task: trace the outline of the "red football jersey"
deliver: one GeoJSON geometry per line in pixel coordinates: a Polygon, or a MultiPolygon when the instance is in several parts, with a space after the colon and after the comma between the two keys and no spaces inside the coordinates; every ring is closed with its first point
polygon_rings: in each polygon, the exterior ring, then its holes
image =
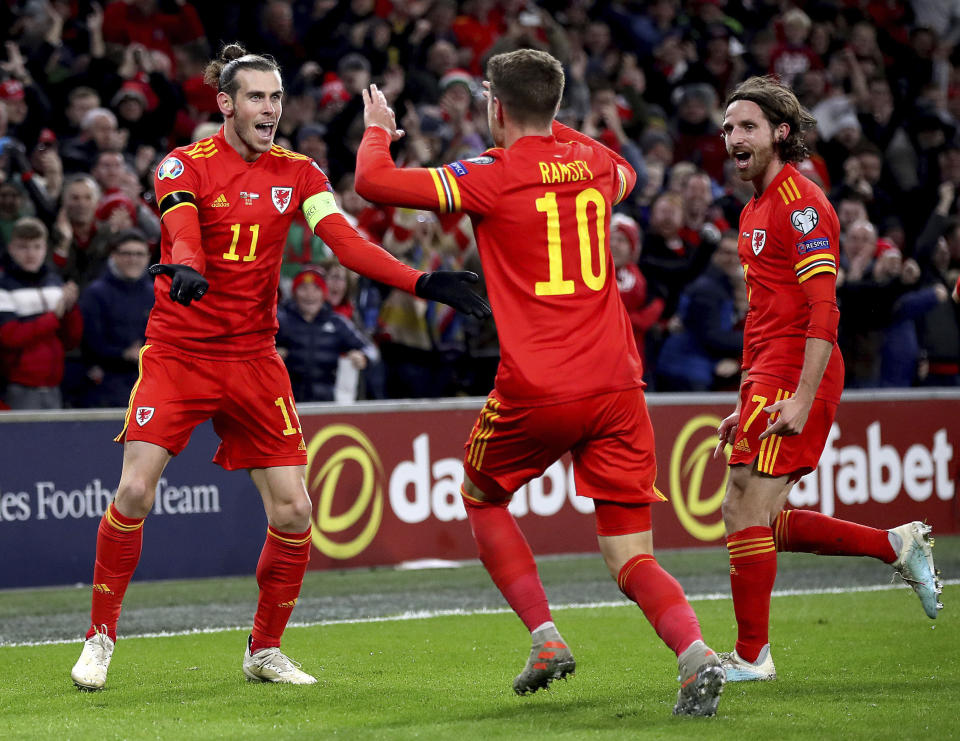
{"type": "Polygon", "coordinates": [[[816,394],[817,398],[833,402],[839,401],[843,386],[844,366],[836,341],[835,323],[831,331],[823,332],[811,323],[811,305],[826,295],[837,311],[835,286],[839,251],[839,224],[835,211],[820,188],[788,163],[759,198],[752,198],[742,211],[740,221],[739,253],[746,281],[749,303],[744,333],[743,369],[748,369],[750,378],[764,379],[795,390],[800,377],[807,336],[833,341],[833,351],[816,394]]]}
{"type": "MultiPolygon", "coordinates": [[[[330,190],[326,176],[310,158],[275,146],[252,162],[246,162],[225,139],[222,129],[214,136],[174,150],[161,162],[155,174],[156,203],[177,192],[189,193],[198,211],[206,267],[204,274],[210,285],[207,295],[186,307],[169,299],[169,280],[156,280],[156,301],[147,326],[147,337],[195,354],[221,359],[225,354],[241,358],[273,353],[277,328],[276,309],[280,266],[290,225],[302,203],[312,195],[330,190]]],[[[164,227],[161,240],[161,263],[172,263],[170,234],[164,227]]]]}
{"type": "MultiPolygon", "coordinates": [[[[471,216],[501,345],[501,360],[496,379],[497,396],[504,401],[523,404],[560,402],[642,385],[642,371],[627,314],[621,301],[608,240],[612,207],[626,195],[632,177],[605,147],[574,132],[563,142],[556,136],[524,136],[507,149],[493,148],[481,156],[430,169],[393,170],[387,133],[373,126],[367,130],[358,157],[357,189],[368,198],[446,212],[465,211],[471,216]]],[[[554,127],[564,140],[569,129],[554,127]]]]}

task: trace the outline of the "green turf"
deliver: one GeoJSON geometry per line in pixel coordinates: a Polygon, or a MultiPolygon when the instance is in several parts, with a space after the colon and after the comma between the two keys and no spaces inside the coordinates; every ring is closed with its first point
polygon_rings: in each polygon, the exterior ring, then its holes
{"type": "MultiPolygon", "coordinates": [[[[813,739],[830,738],[952,738],[958,733],[955,705],[960,693],[960,662],[956,661],[960,624],[955,612],[945,611],[935,623],[926,619],[910,590],[778,597],[773,601],[772,634],[779,679],[768,684],[728,685],[716,719],[676,719],[670,715],[676,692],[675,661],[634,607],[557,610],[555,616],[578,659],[577,675],[549,692],[519,699],[509,686],[527,655],[527,636],[514,615],[478,615],[289,629],[284,647],[321,681],[313,687],[267,686],[244,683],[239,666],[245,634],[237,631],[189,636],[126,639],[120,642],[105,692],[78,693],[67,676],[80,644],[0,648],[2,737],[40,739],[240,738],[481,739],[703,738],[708,734],[739,738],[813,739]]],[[[707,637],[718,649],[729,648],[735,632],[729,601],[700,601],[695,604],[707,637]]],[[[960,603],[960,587],[947,587],[943,598],[948,605],[960,603]]]]}

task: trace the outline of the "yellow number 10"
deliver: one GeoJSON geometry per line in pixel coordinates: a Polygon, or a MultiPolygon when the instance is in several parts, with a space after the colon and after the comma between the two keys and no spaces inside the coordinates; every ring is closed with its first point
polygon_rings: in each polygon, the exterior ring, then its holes
{"type": "MultiPolygon", "coordinates": [[[[241,224],[234,224],[230,226],[233,233],[233,238],[228,252],[223,253],[222,257],[227,260],[236,261],[240,261],[240,256],[237,252],[237,248],[241,230],[241,224]]],[[[250,262],[256,259],[255,255],[259,232],[259,224],[249,225],[251,236],[250,248],[248,254],[242,257],[243,262],[250,262]]]]}
{"type": "MultiPolygon", "coordinates": [[[[587,188],[578,194],[575,202],[582,278],[587,287],[595,291],[601,290],[606,280],[605,237],[604,227],[606,203],[600,192],[594,188],[587,188]],[[591,203],[595,206],[598,272],[594,271],[588,207],[591,203]]],[[[537,199],[535,203],[538,211],[547,215],[547,243],[549,280],[535,283],[535,292],[537,296],[569,295],[575,292],[575,281],[563,278],[563,269],[558,206],[555,192],[548,192],[542,197],[537,199]]]]}

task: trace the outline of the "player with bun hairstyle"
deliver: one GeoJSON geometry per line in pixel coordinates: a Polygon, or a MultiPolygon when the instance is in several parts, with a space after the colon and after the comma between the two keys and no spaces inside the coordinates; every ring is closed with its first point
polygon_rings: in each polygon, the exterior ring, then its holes
{"type": "Polygon", "coordinates": [[[268,526],[256,573],[261,593],[241,669],[249,680],[301,684],[317,681],[280,651],[280,640],[299,594],[311,549],[311,502],[304,484],[306,449],[285,365],[276,352],[276,297],[285,240],[297,209],[301,209],[311,229],[332,249],[345,267],[387,284],[483,318],[490,308],[466,286],[478,276],[463,271],[422,273],[403,264],[358,234],[338,209],[328,180],[314,160],[273,144],[282,109],[283,91],[279,67],[271,57],[251,54],[232,43],[206,69],[205,80],[217,88],[217,102],[225,123],[214,136],[174,150],[162,160],[155,174],[155,190],[162,221],[161,262],[149,269],[156,277],[155,298],[140,359],[140,375],[131,393],[124,428],[116,440],[125,444],[118,492],[99,525],[90,622],[83,651],[70,676],[80,689],[95,690],[104,686],[115,643],[123,596],[140,556],[144,521],[153,506],[158,481],[168,462],[184,448],[195,426],[210,418],[221,442],[214,461],[228,470],[247,469],[263,500],[268,526]]]}

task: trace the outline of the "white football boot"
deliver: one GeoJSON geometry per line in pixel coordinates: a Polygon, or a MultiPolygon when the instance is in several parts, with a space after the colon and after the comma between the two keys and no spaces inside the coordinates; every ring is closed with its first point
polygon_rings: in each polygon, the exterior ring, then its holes
{"type": "Polygon", "coordinates": [[[316,678],[302,671],[299,663],[292,660],[280,651],[279,647],[274,647],[263,649],[254,654],[250,654],[250,644],[253,637],[249,637],[242,665],[243,672],[248,681],[309,685],[317,682],[316,678]]]}
{"type": "Polygon", "coordinates": [[[726,681],[731,682],[756,681],[766,681],[775,680],[777,676],[768,642],[761,650],[755,662],[749,662],[740,657],[735,650],[729,653],[720,654],[721,662],[726,674],[726,681]]]}
{"type": "Polygon", "coordinates": [[[939,599],[942,589],[938,571],[936,571],[932,555],[933,538],[929,536],[932,527],[916,520],[887,531],[899,537],[901,542],[898,556],[892,567],[917,594],[928,617],[934,620],[943,606],[939,599]]]}
{"type": "Polygon", "coordinates": [[[105,684],[108,670],[115,644],[108,636],[105,630],[101,632],[97,632],[84,642],[82,652],[71,672],[71,678],[78,689],[86,691],[94,691],[102,689],[105,684]]]}

